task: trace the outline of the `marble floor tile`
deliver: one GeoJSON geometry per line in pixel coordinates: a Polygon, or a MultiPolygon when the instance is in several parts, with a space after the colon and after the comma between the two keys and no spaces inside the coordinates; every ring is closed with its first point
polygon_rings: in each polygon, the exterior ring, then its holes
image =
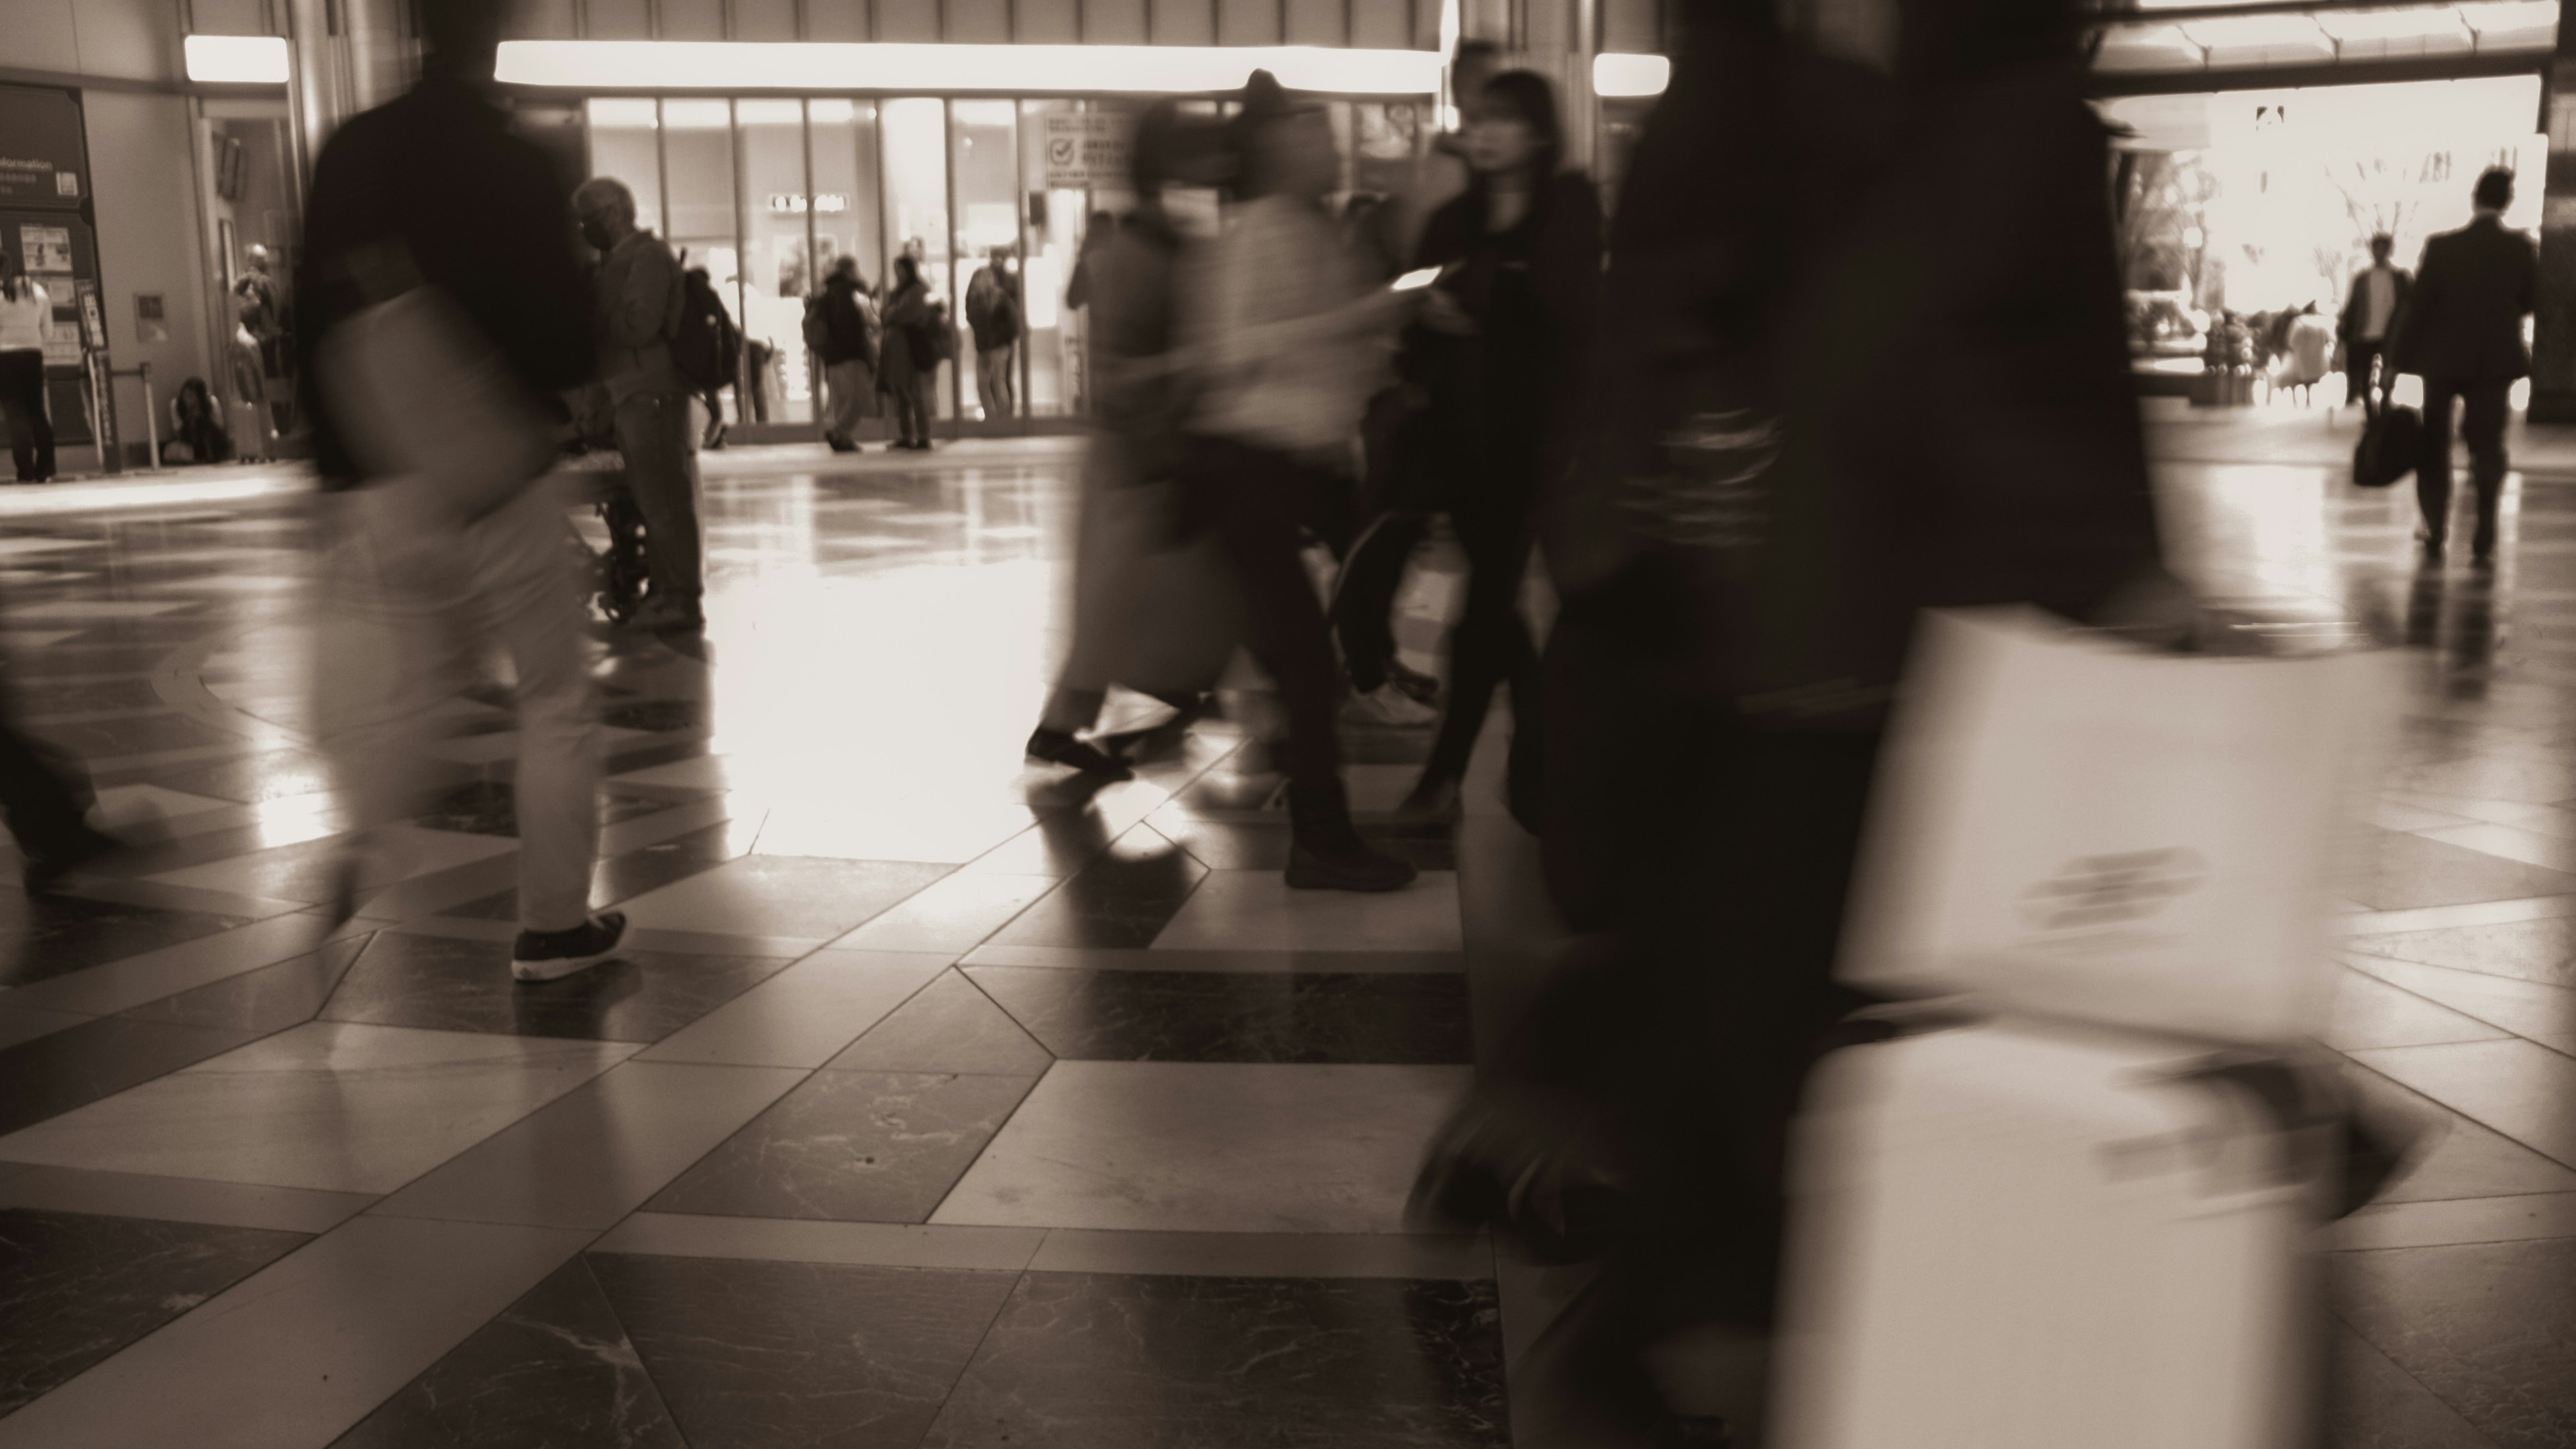
{"type": "Polygon", "coordinates": [[[1234,949],[1455,951],[1461,949],[1456,875],[1450,872],[1428,872],[1404,890],[1379,894],[1293,891],[1280,875],[1264,871],[1213,871],[1151,944],[1158,949],[1234,949]]]}
{"type": "Polygon", "coordinates": [[[853,860],[753,854],[630,899],[621,906],[635,926],[751,936],[783,936],[828,939],[837,938],[948,874],[947,866],[888,860],[853,860]]]}
{"type": "Polygon", "coordinates": [[[1242,1441],[1246,1424],[1260,1424],[1261,1443],[1283,1446],[1502,1446],[1510,1443],[1495,1299],[1490,1283],[1223,1278],[1033,1273],[1023,1276],[922,1445],[924,1449],[987,1449],[1041,1442],[1060,1449],[1166,1449],[1242,1441]]]}
{"type": "Polygon", "coordinates": [[[2375,910],[2392,910],[2557,895],[2576,890],[2576,876],[2409,834],[2378,831],[2369,869],[2341,885],[2344,894],[2375,910]]]}
{"type": "MultiPolygon", "coordinates": [[[[604,853],[594,864],[591,902],[595,910],[610,907],[703,873],[747,852],[747,847],[733,850],[734,832],[720,825],[694,830],[673,838],[615,854],[604,853]]],[[[503,891],[446,909],[449,916],[516,922],[519,918],[519,893],[515,883],[503,891]]]]}
{"type": "Polygon", "coordinates": [[[967,976],[1056,1057],[1081,1060],[1437,1064],[1465,1064],[1471,1060],[1466,982],[1456,975],[1342,975],[1313,972],[1271,976],[979,966],[964,968],[967,976]]]}
{"type": "Polygon", "coordinates": [[[2502,1449],[2553,1449],[2576,1440],[2576,1375],[2566,1371],[2576,1338],[2576,1237],[2553,1240],[2389,1249],[2337,1255],[2338,1313],[2352,1328],[2502,1449]]]}
{"type": "MultiPolygon", "coordinates": [[[[344,847],[338,839],[324,839],[157,874],[147,879],[172,884],[320,904],[331,902],[344,847]]],[[[384,832],[384,855],[370,862],[361,888],[377,889],[510,853],[516,842],[484,835],[398,826],[384,832]]]]}
{"type": "Polygon", "coordinates": [[[9,1132],[51,1119],[253,1041],[261,1033],[241,1029],[109,1017],[92,1019],[0,1050],[0,1132],[9,1132]]]}
{"type": "MultiPolygon", "coordinates": [[[[317,1022],[243,1047],[0,1138],[0,1160],[354,1192],[387,1193],[609,1068],[634,1050],[631,1046],[317,1022]]],[[[209,1029],[125,1021],[127,1029],[194,1033],[209,1029]]]]}
{"type": "Polygon", "coordinates": [[[128,1019],[178,1022],[205,1026],[237,1028],[266,1034],[311,1021],[319,1014],[371,938],[362,936],[330,942],[315,952],[230,977],[121,1012],[128,1019]]]}
{"type": "Polygon", "coordinates": [[[765,855],[827,857],[858,861],[901,861],[956,865],[977,859],[1028,828],[1036,817],[1028,804],[997,796],[962,795],[950,798],[924,793],[894,796],[890,792],[875,798],[807,803],[791,798],[780,799],[765,823],[754,852],[765,855]]]}
{"type": "Polygon", "coordinates": [[[976,1269],[1016,1273],[1026,1268],[1051,1234],[1045,1229],[963,1227],[646,1213],[631,1215],[594,1245],[594,1251],[681,1257],[908,1268],[976,1269]]]}
{"type": "Polygon", "coordinates": [[[825,1071],[816,1074],[704,1158],[648,1204],[652,1212],[894,1222],[924,1222],[1029,1092],[1028,1077],[825,1071]]]}
{"type": "Polygon", "coordinates": [[[1043,818],[962,867],[960,874],[994,874],[1008,876],[1039,876],[1061,880],[1075,874],[1107,852],[1117,832],[1108,829],[1108,822],[1096,813],[1067,811],[1043,818]]]}
{"type": "Polygon", "coordinates": [[[2478,973],[2387,960],[2356,953],[2345,958],[2353,968],[2565,1054],[2576,1056],[2576,990],[2478,973]]]}
{"type": "Polygon", "coordinates": [[[652,1043],[690,1024],[786,966],[775,958],[697,955],[680,957],[633,949],[608,963],[554,982],[523,983],[511,978],[509,941],[457,940],[389,930],[376,934],[321,1013],[325,1020],[456,1031],[652,1043]]]}
{"type": "Polygon", "coordinates": [[[139,755],[209,746],[239,746],[244,738],[174,711],[113,719],[90,718],[80,722],[50,724],[32,732],[86,759],[139,755]]]}
{"type": "Polygon", "coordinates": [[[788,1068],[714,1066],[628,1061],[578,1087],[384,1199],[371,1210],[390,1215],[604,1229],[626,1216],[799,1083],[803,1074],[788,1068]]]}
{"type": "Polygon", "coordinates": [[[1210,872],[1180,849],[1153,832],[1130,829],[1099,856],[1013,920],[993,938],[1000,943],[1028,945],[1142,947],[1152,944],[1210,872]]]}
{"type": "Polygon", "coordinates": [[[250,1276],[132,1347],[0,1422],[0,1449],[114,1449],[184,1444],[194,1449],[263,1449],[328,1444],[578,1251],[587,1235],[564,1230],[360,1217],[250,1276]]]}
{"type": "Polygon", "coordinates": [[[1413,951],[1211,950],[1033,946],[997,944],[982,945],[959,960],[962,966],[1002,966],[1091,971],[1134,971],[1269,975],[1319,972],[1333,974],[1464,974],[1467,960],[1463,952],[1413,951]]]}
{"type": "Polygon", "coordinates": [[[1396,1232],[1425,1145],[1470,1084],[1470,1072],[1456,1067],[1060,1061],[1051,1069],[930,1220],[948,1224],[1235,1232],[1396,1232]]]}
{"type": "Polygon", "coordinates": [[[8,992],[10,1004],[101,1015],[126,1011],[186,991],[310,953],[333,934],[326,920],[288,913],[65,974],[8,992]]]}
{"type": "Polygon", "coordinates": [[[594,1252],[588,1261],[692,1449],[909,1449],[920,1441],[1013,1287],[1010,1273],[659,1257],[594,1252]]]}
{"type": "Polygon", "coordinates": [[[1044,1072],[1054,1059],[1009,1013],[964,976],[952,970],[942,973],[827,1064],[834,1070],[910,1073],[954,1073],[1033,1078],[1044,1072]]]}
{"type": "Polygon", "coordinates": [[[0,998],[0,1050],[93,1019],[86,1014],[9,1005],[4,998],[0,998]]]}
{"type": "Polygon", "coordinates": [[[959,872],[940,880],[835,942],[838,947],[892,951],[962,953],[976,946],[1057,885],[1053,876],[959,872]]]}
{"type": "Polygon", "coordinates": [[[2331,1020],[2320,1040],[2340,1051],[2500,1039],[2512,1033],[2361,972],[2347,969],[2336,972],[2335,998],[2331,1020]]]}
{"type": "Polygon", "coordinates": [[[196,940],[249,923],[247,917],[114,903],[59,894],[33,898],[12,890],[0,892],[0,987],[18,988],[182,942],[196,940]]]}
{"type": "Polygon", "coordinates": [[[2327,1433],[2333,1449],[2496,1449],[2495,1443],[2350,1328],[2336,1322],[2332,1329],[2327,1433]]]}
{"type": "Polygon", "coordinates": [[[150,781],[171,789],[235,801],[255,802],[309,795],[334,787],[334,773],[325,758],[309,750],[277,748],[215,763],[153,770],[150,781]]]}
{"type": "Polygon", "coordinates": [[[378,1201],[373,1194],[345,1193],[0,1162],[0,1205],[63,1212],[318,1234],[341,1224],[378,1201]]]}
{"type": "Polygon", "coordinates": [[[2576,868],[2576,840],[2510,825],[2490,822],[2468,822],[2445,827],[2417,828],[2413,832],[2427,839],[2460,846],[2494,856],[2563,872],[2576,868]]]}
{"type": "Polygon", "coordinates": [[[48,1211],[0,1206],[0,1302],[9,1306],[0,1319],[0,1415],[29,1402],[309,1240],[305,1234],[48,1211]]]}
{"type": "Polygon", "coordinates": [[[2576,1167],[2576,1060],[2520,1039],[2390,1048],[2349,1053],[2356,1060],[2566,1166],[2576,1167]]]}
{"type": "MultiPolygon", "coordinates": [[[[514,789],[509,781],[475,780],[441,791],[412,822],[425,829],[515,838],[518,834],[514,789]]],[[[605,794],[599,798],[599,819],[604,826],[670,808],[669,802],[605,794]]]]}
{"type": "Polygon", "coordinates": [[[2349,940],[2350,949],[2387,959],[2481,973],[2565,988],[2576,988],[2576,918],[2552,918],[2353,937],[2349,940]]]}
{"type": "Polygon", "coordinates": [[[827,949],[805,957],[641,1054],[644,1060],[813,1068],[823,1065],[932,980],[949,962],[945,954],[866,952],[827,949]]]}
{"type": "Polygon", "coordinates": [[[1047,1230],[1045,1240],[1027,1266],[1032,1272],[1141,1274],[1310,1279],[1489,1280],[1497,1276],[1493,1243],[1481,1235],[1354,1233],[1315,1234],[1109,1231],[1058,1228],[1047,1230]]]}
{"type": "Polygon", "coordinates": [[[2335,1223],[2333,1247],[2344,1250],[2437,1246],[2576,1237],[2576,1191],[2557,1193],[2415,1203],[2396,1203],[2368,1206],[2335,1223]]]}
{"type": "Polygon", "coordinates": [[[571,1259],[333,1443],[332,1449],[436,1449],[463,1444],[492,1449],[550,1449],[564,1445],[614,1445],[621,1449],[688,1449],[638,1354],[597,1285],[586,1260],[571,1259]]]}
{"type": "Polygon", "coordinates": [[[2378,1204],[2454,1200],[2576,1191],[2576,1172],[2376,1072],[2355,1065],[2344,1074],[2356,1097],[2388,1122],[2414,1135],[2398,1172],[2373,1201],[2378,1204]]]}

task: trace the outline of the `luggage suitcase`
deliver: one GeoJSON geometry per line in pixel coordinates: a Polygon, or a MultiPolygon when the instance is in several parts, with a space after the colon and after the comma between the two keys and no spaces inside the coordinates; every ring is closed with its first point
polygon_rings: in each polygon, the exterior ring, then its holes
{"type": "Polygon", "coordinates": [[[2379,411],[2367,421],[2353,456],[2353,480],[2358,486],[2374,488],[2391,486],[2415,471],[2423,429],[2422,416],[2414,409],[2384,401],[2379,411]]]}
{"type": "Polygon", "coordinates": [[[2323,1218],[2333,1131],[2269,1090],[2261,1072],[2212,1068],[2207,1048],[2168,1036],[1987,1023],[1839,1051],[1819,1069],[1800,1128],[1772,1444],[1798,1449],[2289,1449],[2317,1442],[2320,1393],[2310,1229],[2323,1218]]]}

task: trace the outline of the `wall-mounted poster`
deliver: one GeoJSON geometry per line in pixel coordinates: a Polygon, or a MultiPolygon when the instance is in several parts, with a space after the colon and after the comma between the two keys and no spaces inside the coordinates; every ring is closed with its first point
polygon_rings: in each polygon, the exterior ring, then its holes
{"type": "Polygon", "coordinates": [[[163,293],[137,293],[134,297],[134,311],[139,342],[146,344],[166,342],[169,338],[163,293]]]}
{"type": "Polygon", "coordinates": [[[49,275],[70,276],[74,271],[70,228],[22,224],[20,231],[20,251],[26,272],[41,278],[49,275]]]}

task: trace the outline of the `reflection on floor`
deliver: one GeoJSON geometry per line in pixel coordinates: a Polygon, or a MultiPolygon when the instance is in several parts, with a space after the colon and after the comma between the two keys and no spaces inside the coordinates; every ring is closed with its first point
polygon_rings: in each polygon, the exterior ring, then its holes
{"type": "MultiPolygon", "coordinates": [[[[442,793],[343,932],[320,919],[342,817],[302,732],[308,561],[300,500],[290,495],[15,519],[1,540],[6,675],[34,727],[91,766],[104,809],[156,843],[53,900],[0,897],[0,1445],[134,1445],[1489,1445],[1511,1441],[1505,1370],[1563,1287],[1470,1239],[1406,1233],[1399,1211],[1417,1157],[1546,935],[1527,848],[1481,776],[1459,835],[1399,832],[1379,814],[1408,786],[1419,736],[1355,738],[1351,776],[1366,824],[1425,869],[1413,891],[1370,899],[1284,891],[1285,824],[1261,747],[1221,722],[1159,740],[1137,781],[1093,790],[1017,756],[1059,648],[1072,458],[1058,446],[816,464],[810,449],[744,450],[710,462],[708,649],[601,636],[596,661],[612,753],[595,896],[635,922],[626,963],[545,987],[514,987],[503,969],[515,915],[509,717],[493,689],[457,708],[442,793]]],[[[2543,1446],[2576,1441],[2576,971],[2576,479],[2524,478],[2499,575],[2409,572],[2405,500],[2351,493],[2323,463],[2173,463],[2173,528],[2212,591],[2361,611],[2427,646],[2403,763],[2381,803],[2371,867],[2354,877],[2337,1046],[2363,1089],[2448,1132],[2344,1237],[2341,1424],[2348,1444],[2543,1446]]],[[[1428,665],[1441,589],[1416,597],[1402,638],[1428,665]]]]}

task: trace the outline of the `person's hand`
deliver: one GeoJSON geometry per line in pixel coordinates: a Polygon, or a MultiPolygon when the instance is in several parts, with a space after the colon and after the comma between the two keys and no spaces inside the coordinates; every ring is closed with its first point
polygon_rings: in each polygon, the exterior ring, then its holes
{"type": "Polygon", "coordinates": [[[1477,323],[1448,291],[1437,287],[1425,289],[1424,300],[1416,317],[1422,324],[1434,331],[1453,337],[1475,336],[1479,330],[1477,323]]]}

